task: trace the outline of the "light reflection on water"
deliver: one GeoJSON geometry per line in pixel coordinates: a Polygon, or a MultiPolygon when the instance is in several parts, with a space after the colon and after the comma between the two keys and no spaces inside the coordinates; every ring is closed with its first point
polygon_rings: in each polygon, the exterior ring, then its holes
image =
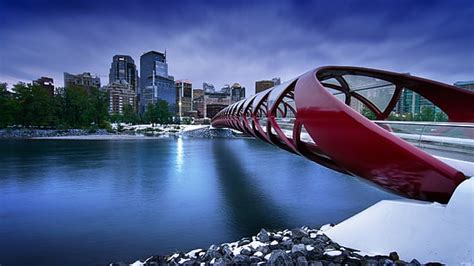
{"type": "Polygon", "coordinates": [[[155,254],[164,254],[179,250],[187,250],[235,240],[256,234],[260,228],[290,228],[303,225],[318,226],[327,223],[336,223],[358,212],[380,200],[395,197],[366,185],[350,177],[326,169],[304,159],[255,140],[234,139],[193,139],[172,138],[152,140],[74,141],[29,140],[0,142],[0,264],[11,265],[87,265],[117,261],[129,262],[155,254]]]}

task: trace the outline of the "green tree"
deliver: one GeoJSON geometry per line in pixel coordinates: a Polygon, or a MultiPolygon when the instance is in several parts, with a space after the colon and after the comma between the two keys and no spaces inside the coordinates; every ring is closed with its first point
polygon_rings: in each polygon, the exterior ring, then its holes
{"type": "Polygon", "coordinates": [[[421,112],[415,116],[415,120],[420,121],[434,121],[435,119],[434,107],[431,107],[425,106],[421,108],[421,112]]]}
{"type": "Polygon", "coordinates": [[[155,107],[157,113],[158,121],[159,123],[163,124],[167,124],[171,123],[172,119],[172,114],[169,109],[169,106],[167,102],[163,100],[158,100],[155,107]]]}
{"type": "Polygon", "coordinates": [[[128,104],[123,107],[122,121],[126,123],[130,123],[135,124],[137,123],[138,119],[137,115],[135,111],[131,105],[128,104]]]}
{"type": "Polygon", "coordinates": [[[370,110],[370,109],[365,106],[363,106],[361,113],[362,115],[371,120],[376,120],[377,117],[376,117],[375,113],[370,110]]]}
{"type": "Polygon", "coordinates": [[[14,97],[13,93],[9,92],[7,89],[7,84],[5,83],[0,83],[0,128],[4,128],[6,127],[14,124],[16,120],[16,114],[18,110],[18,104],[14,97]]]}
{"type": "Polygon", "coordinates": [[[151,123],[153,124],[157,123],[164,124],[168,124],[172,122],[172,114],[169,109],[169,106],[167,102],[163,100],[159,100],[154,104],[149,104],[144,114],[144,118],[145,122],[151,123]]]}
{"type": "Polygon", "coordinates": [[[88,96],[88,100],[89,104],[87,106],[86,114],[88,123],[94,123],[98,127],[104,128],[106,126],[105,123],[109,116],[108,111],[109,98],[108,93],[95,88],[91,88],[88,96]]]}
{"type": "Polygon", "coordinates": [[[449,119],[447,115],[447,114],[442,111],[440,111],[435,114],[435,121],[440,122],[447,122],[449,119]]]}
{"type": "Polygon", "coordinates": [[[24,126],[54,126],[54,109],[55,107],[53,99],[46,90],[38,86],[29,84],[19,83],[14,86],[15,97],[18,102],[18,111],[16,114],[17,118],[16,121],[24,126]]]}

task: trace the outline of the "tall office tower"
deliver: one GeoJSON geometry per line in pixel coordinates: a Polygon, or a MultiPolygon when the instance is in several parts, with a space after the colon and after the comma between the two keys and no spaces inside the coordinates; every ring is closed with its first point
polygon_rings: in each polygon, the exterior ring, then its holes
{"type": "Polygon", "coordinates": [[[129,84],[131,89],[136,92],[138,87],[138,73],[137,68],[134,61],[131,56],[125,55],[114,55],[111,65],[109,76],[109,83],[125,81],[129,84]]]}
{"type": "Polygon", "coordinates": [[[184,116],[190,116],[190,112],[192,111],[192,84],[190,81],[186,80],[179,80],[175,82],[176,84],[176,96],[177,114],[180,118],[184,116]]]}
{"type": "Polygon", "coordinates": [[[82,87],[88,91],[90,91],[91,88],[95,88],[99,89],[101,86],[100,78],[96,76],[92,76],[89,72],[85,72],[82,74],[78,74],[76,75],[65,72],[64,73],[64,86],[67,88],[73,86],[77,86],[82,87]]]}
{"type": "Polygon", "coordinates": [[[238,83],[234,83],[231,88],[230,90],[231,96],[231,101],[232,103],[245,99],[245,87],[243,87],[238,83]]]}
{"type": "Polygon", "coordinates": [[[38,79],[33,81],[33,85],[36,85],[40,87],[46,91],[50,96],[53,96],[54,94],[54,82],[52,78],[46,77],[42,77],[38,79]]]}
{"type": "Polygon", "coordinates": [[[143,54],[140,58],[140,71],[139,110],[140,114],[144,112],[149,104],[155,104],[159,99],[164,100],[168,103],[171,113],[175,113],[176,107],[176,87],[173,76],[168,75],[168,66],[166,58],[166,53],[163,53],[154,51],[150,51],[143,54]]]}

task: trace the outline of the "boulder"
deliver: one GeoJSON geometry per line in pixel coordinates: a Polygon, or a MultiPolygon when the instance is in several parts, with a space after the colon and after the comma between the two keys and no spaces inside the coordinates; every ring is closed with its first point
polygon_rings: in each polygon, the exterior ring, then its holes
{"type": "Polygon", "coordinates": [[[232,260],[233,263],[238,265],[247,264],[249,263],[249,257],[241,254],[237,254],[232,260]]]}
{"type": "Polygon", "coordinates": [[[292,265],[293,263],[292,259],[291,258],[285,251],[281,250],[273,250],[268,260],[268,264],[271,265],[292,265]]]}
{"type": "Polygon", "coordinates": [[[261,229],[259,233],[257,235],[257,239],[260,241],[266,243],[264,242],[269,242],[270,240],[270,235],[265,229],[261,229]]]}
{"type": "Polygon", "coordinates": [[[301,239],[303,237],[308,236],[307,232],[304,230],[300,228],[295,228],[291,230],[293,240],[294,238],[298,239],[301,239]]]}
{"type": "Polygon", "coordinates": [[[302,256],[299,256],[296,260],[297,265],[300,266],[306,266],[308,265],[308,261],[307,261],[306,257],[302,256]]]}

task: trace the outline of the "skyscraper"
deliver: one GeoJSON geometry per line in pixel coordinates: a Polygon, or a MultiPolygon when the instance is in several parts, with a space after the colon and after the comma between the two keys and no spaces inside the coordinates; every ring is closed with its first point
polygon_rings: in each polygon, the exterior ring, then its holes
{"type": "Polygon", "coordinates": [[[133,91],[137,91],[138,85],[138,72],[134,61],[131,56],[125,55],[115,55],[111,64],[110,72],[109,77],[109,83],[125,81],[130,85],[130,87],[133,91]]]}
{"type": "Polygon", "coordinates": [[[192,110],[192,84],[190,81],[186,80],[179,80],[177,81],[176,82],[176,97],[177,113],[178,117],[189,116],[189,115],[192,110]]]}
{"type": "Polygon", "coordinates": [[[169,104],[170,112],[175,113],[176,97],[176,89],[174,79],[174,77],[168,75],[168,67],[166,59],[166,53],[163,53],[154,51],[150,51],[143,54],[140,58],[140,79],[139,102],[140,100],[139,109],[140,113],[144,112],[149,104],[155,104],[159,99],[164,100],[169,104]]]}

